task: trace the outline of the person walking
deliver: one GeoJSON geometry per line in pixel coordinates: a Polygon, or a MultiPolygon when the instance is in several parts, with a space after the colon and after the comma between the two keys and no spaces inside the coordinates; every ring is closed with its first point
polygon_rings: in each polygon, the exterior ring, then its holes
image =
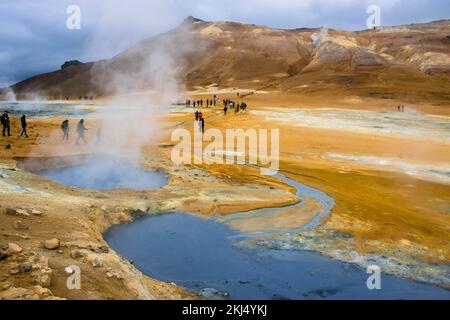
{"type": "Polygon", "coordinates": [[[89,130],[84,126],[84,119],[81,119],[78,124],[77,128],[77,132],[78,136],[77,138],[76,145],[79,145],[79,141],[81,140],[85,143],[83,144],[87,144],[87,142],[84,135],[85,131],[89,130]]]}
{"type": "Polygon", "coordinates": [[[24,115],[26,114],[22,115],[21,120],[21,124],[22,130],[20,136],[20,137],[25,136],[27,138],[29,137],[27,133],[27,126],[26,115],[24,115]]]}
{"type": "Polygon", "coordinates": [[[69,119],[68,121],[67,119],[63,121],[61,125],[61,129],[63,133],[63,137],[62,140],[64,141],[68,141],[69,139],[69,119]]]}
{"type": "Polygon", "coordinates": [[[0,118],[1,125],[3,126],[2,132],[3,136],[6,136],[6,132],[8,136],[11,136],[10,127],[9,111],[5,111],[0,118]]]}

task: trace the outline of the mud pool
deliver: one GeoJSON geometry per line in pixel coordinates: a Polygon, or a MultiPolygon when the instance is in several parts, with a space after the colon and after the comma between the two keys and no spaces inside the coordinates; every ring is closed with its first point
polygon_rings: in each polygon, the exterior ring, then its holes
{"type": "Polygon", "coordinates": [[[57,169],[43,170],[36,172],[40,175],[58,182],[63,185],[84,189],[97,189],[101,190],[120,189],[125,189],[142,190],[159,188],[167,184],[167,178],[165,173],[161,171],[147,171],[132,162],[126,160],[122,160],[106,157],[94,157],[81,164],[57,169]]]}
{"type": "Polygon", "coordinates": [[[144,217],[139,219],[128,225],[117,225],[110,228],[104,235],[105,239],[111,247],[134,264],[142,272],[155,279],[176,283],[202,295],[209,299],[450,299],[450,291],[437,287],[427,285],[383,274],[381,280],[382,290],[368,290],[366,282],[369,275],[361,268],[356,265],[333,260],[313,251],[274,250],[252,245],[245,238],[271,236],[282,233],[291,233],[314,228],[331,210],[334,205],[334,200],[326,194],[280,175],[280,179],[297,188],[296,195],[307,195],[321,203],[322,209],[311,221],[302,227],[288,230],[268,230],[263,228],[255,233],[241,233],[238,228],[230,228],[230,222],[238,220],[244,223],[250,219],[255,223],[258,219],[277,214],[281,210],[304,205],[302,203],[275,209],[261,209],[232,214],[227,217],[205,219],[199,216],[187,213],[169,213],[144,217]]]}
{"type": "Polygon", "coordinates": [[[381,278],[382,290],[368,290],[366,285],[367,275],[364,270],[354,265],[333,260],[311,251],[270,250],[257,247],[239,246],[234,237],[239,233],[231,229],[225,224],[203,219],[194,215],[181,213],[172,213],[145,217],[137,220],[131,224],[114,226],[105,233],[105,239],[111,247],[134,264],[141,271],[151,277],[164,281],[174,282],[196,292],[211,288],[230,295],[215,294],[207,297],[214,299],[228,298],[233,299],[450,299],[450,291],[443,289],[406,280],[383,274],[381,278]]]}

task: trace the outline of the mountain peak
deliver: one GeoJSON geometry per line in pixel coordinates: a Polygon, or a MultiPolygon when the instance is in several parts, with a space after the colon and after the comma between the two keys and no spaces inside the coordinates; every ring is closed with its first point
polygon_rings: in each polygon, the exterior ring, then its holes
{"type": "Polygon", "coordinates": [[[192,16],[189,16],[183,20],[185,21],[183,22],[188,23],[203,22],[204,22],[203,20],[196,18],[192,16]]]}

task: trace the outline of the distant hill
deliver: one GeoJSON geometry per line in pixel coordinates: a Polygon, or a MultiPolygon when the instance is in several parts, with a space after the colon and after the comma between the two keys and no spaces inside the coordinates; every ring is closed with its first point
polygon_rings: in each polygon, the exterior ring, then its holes
{"type": "Polygon", "coordinates": [[[66,98],[73,99],[86,96],[103,96],[119,92],[130,92],[162,87],[169,73],[189,89],[214,84],[220,87],[234,87],[282,91],[315,95],[337,94],[381,98],[403,98],[407,96],[423,101],[431,101],[438,104],[450,104],[450,19],[421,24],[415,24],[353,32],[329,29],[309,29],[303,28],[290,30],[274,29],[263,26],[229,22],[209,22],[189,17],[178,27],[166,33],[145,40],[110,59],[91,63],[70,63],[59,70],[35,76],[10,87],[19,99],[35,96],[57,99],[66,98]]]}

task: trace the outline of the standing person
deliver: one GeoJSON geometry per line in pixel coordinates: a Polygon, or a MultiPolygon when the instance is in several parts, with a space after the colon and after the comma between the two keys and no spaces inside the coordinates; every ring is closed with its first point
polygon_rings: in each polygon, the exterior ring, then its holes
{"type": "Polygon", "coordinates": [[[200,121],[203,117],[203,115],[201,111],[199,111],[198,116],[198,120],[200,121]]]}
{"type": "Polygon", "coordinates": [[[199,124],[199,128],[201,133],[204,133],[205,121],[205,119],[203,118],[201,118],[199,124]]]}
{"type": "Polygon", "coordinates": [[[223,110],[224,110],[224,115],[226,116],[227,115],[227,111],[228,109],[226,105],[225,106],[223,110]]]}
{"type": "Polygon", "coordinates": [[[63,121],[61,125],[61,129],[63,133],[63,139],[62,137],[63,142],[64,140],[68,141],[69,139],[69,119],[68,121],[67,119],[63,121]]]}
{"type": "Polygon", "coordinates": [[[24,115],[26,114],[22,115],[21,120],[21,124],[22,130],[20,136],[21,138],[24,134],[27,139],[29,137],[27,133],[27,129],[26,131],[27,126],[26,115],[24,115]]]}
{"type": "Polygon", "coordinates": [[[198,121],[198,115],[199,113],[197,109],[194,114],[195,114],[195,121],[198,121]]]}
{"type": "Polygon", "coordinates": [[[10,135],[11,137],[10,129],[10,125],[9,112],[7,111],[5,111],[0,118],[1,125],[3,126],[3,130],[2,131],[4,137],[5,135],[6,131],[9,137],[10,135]]]}
{"type": "Polygon", "coordinates": [[[85,144],[87,144],[87,142],[84,135],[85,131],[89,130],[84,126],[84,119],[81,119],[78,124],[77,127],[77,132],[78,136],[77,138],[76,145],[79,145],[80,138],[84,143],[85,144]]]}

